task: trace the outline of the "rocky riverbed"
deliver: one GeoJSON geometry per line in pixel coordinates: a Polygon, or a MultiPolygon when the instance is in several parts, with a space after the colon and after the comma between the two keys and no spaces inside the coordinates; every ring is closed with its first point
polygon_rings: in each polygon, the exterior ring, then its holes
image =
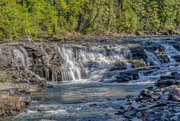
{"type": "Polygon", "coordinates": [[[156,121],[154,120],[163,121],[175,121],[180,120],[180,97],[179,99],[180,94],[180,90],[179,86],[180,82],[180,74],[174,73],[172,75],[168,76],[163,76],[156,82],[154,86],[149,87],[140,92],[139,96],[138,97],[134,97],[128,96],[124,99],[129,103],[125,103],[130,106],[121,106],[119,111],[112,115],[120,115],[125,118],[124,121],[135,120],[150,121],[156,121]]]}
{"type": "MultiPolygon", "coordinates": [[[[30,42],[6,43],[0,44],[0,82],[0,88],[2,91],[2,98],[5,100],[9,100],[15,98],[18,105],[16,106],[13,102],[9,101],[9,106],[6,110],[5,104],[2,100],[2,116],[13,115],[17,113],[26,105],[30,103],[30,92],[39,91],[50,82],[73,82],[85,80],[91,82],[101,82],[102,84],[125,83],[150,82],[155,83],[157,80],[156,87],[149,88],[142,91],[138,97],[130,96],[124,99],[127,105],[121,107],[117,113],[107,113],[104,115],[119,115],[128,120],[134,120],[134,118],[146,120],[151,120],[147,117],[158,117],[152,120],[164,119],[164,114],[167,114],[159,111],[155,111],[157,107],[168,108],[170,103],[179,103],[179,71],[179,64],[180,56],[179,52],[180,48],[180,36],[171,36],[169,37],[152,37],[130,38],[125,38],[109,40],[104,40],[91,43],[84,41],[80,44],[67,44],[43,42],[30,42]],[[3,96],[4,92],[8,92],[7,93],[4,99],[3,96]],[[17,91],[10,91],[14,89],[17,91]],[[21,95],[24,95],[23,99],[21,95]]],[[[174,116],[165,117],[169,120],[172,118],[178,118],[174,116]]],[[[161,109],[164,111],[167,109],[161,109]]]]}
{"type": "Polygon", "coordinates": [[[15,88],[9,88],[11,89],[0,90],[0,116],[4,117],[8,116],[12,116],[15,115],[21,111],[25,106],[30,104],[31,100],[30,92],[27,90],[15,88]]]}

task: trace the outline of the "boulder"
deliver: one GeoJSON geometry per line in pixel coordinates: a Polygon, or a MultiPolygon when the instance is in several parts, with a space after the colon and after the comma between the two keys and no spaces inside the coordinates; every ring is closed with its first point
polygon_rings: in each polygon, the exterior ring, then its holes
{"type": "Polygon", "coordinates": [[[142,121],[160,121],[161,119],[161,114],[158,112],[143,112],[142,115],[142,121]]]}
{"type": "Polygon", "coordinates": [[[31,100],[30,92],[27,92],[19,93],[19,89],[17,88],[11,88],[13,89],[0,90],[0,117],[8,116],[12,116],[15,115],[21,111],[25,106],[30,104],[31,100]]]}
{"type": "Polygon", "coordinates": [[[152,92],[147,89],[144,89],[140,94],[141,96],[146,97],[151,97],[152,96],[152,92]]]}
{"type": "Polygon", "coordinates": [[[155,86],[160,87],[165,87],[173,85],[180,83],[175,80],[174,80],[170,79],[172,80],[169,79],[167,80],[160,80],[155,83],[155,86]]]}
{"type": "Polygon", "coordinates": [[[172,100],[179,102],[180,102],[180,88],[175,88],[171,90],[169,94],[170,95],[172,100]]]}
{"type": "Polygon", "coordinates": [[[95,104],[90,104],[90,107],[97,107],[99,105],[95,104]]]}

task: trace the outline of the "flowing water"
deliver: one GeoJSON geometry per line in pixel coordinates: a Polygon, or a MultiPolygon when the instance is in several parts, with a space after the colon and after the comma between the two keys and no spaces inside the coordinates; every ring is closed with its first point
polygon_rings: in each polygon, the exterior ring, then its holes
{"type": "MultiPolygon", "coordinates": [[[[24,109],[24,111],[18,115],[14,117],[10,117],[5,120],[24,121],[32,120],[43,121],[99,121],[108,120],[110,121],[120,119],[120,117],[116,116],[105,116],[104,114],[108,112],[116,113],[119,107],[126,103],[121,99],[127,95],[137,96],[141,90],[149,86],[153,86],[154,82],[158,80],[162,75],[170,75],[172,71],[180,73],[180,63],[176,61],[173,57],[176,56],[180,56],[179,50],[175,48],[172,44],[178,36],[174,37],[171,37],[157,37],[135,38],[122,38],[122,40],[127,41],[132,40],[137,42],[139,41],[143,43],[142,45],[146,44],[146,42],[150,42],[156,44],[158,44],[165,49],[165,52],[170,62],[171,63],[165,63],[161,56],[157,56],[156,52],[152,52],[151,50],[143,49],[146,54],[148,67],[132,68],[131,62],[129,63],[128,59],[132,59],[132,54],[130,48],[127,47],[115,42],[110,43],[112,44],[99,43],[94,45],[90,47],[79,45],[58,45],[59,54],[60,54],[62,58],[62,62],[60,67],[61,71],[62,77],[63,82],[58,82],[57,77],[57,73],[53,71],[52,76],[54,82],[49,82],[49,85],[53,85],[53,88],[45,89],[41,92],[37,92],[32,94],[32,102],[28,108],[24,109]],[[117,79],[120,74],[131,73],[137,72],[137,76],[131,76],[130,81],[122,83],[113,83],[115,79],[117,79]],[[118,67],[116,66],[124,68],[119,70],[109,71],[112,68],[118,67]],[[97,104],[97,107],[90,107],[90,104],[97,104]]],[[[26,51],[21,47],[13,49],[14,57],[14,65],[18,67],[23,66],[25,70],[33,73],[30,69],[30,59],[27,55],[26,51]]],[[[45,77],[48,81],[50,77],[48,68],[46,71],[45,77]]],[[[46,54],[47,60],[49,59],[48,54],[46,54]]],[[[50,65],[49,61],[47,61],[47,65],[50,65]]],[[[39,79],[38,75],[35,74],[39,79]]]]}

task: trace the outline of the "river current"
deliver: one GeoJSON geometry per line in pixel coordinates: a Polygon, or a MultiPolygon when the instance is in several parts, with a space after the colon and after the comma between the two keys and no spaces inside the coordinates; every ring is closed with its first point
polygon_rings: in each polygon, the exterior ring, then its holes
{"type": "MultiPolygon", "coordinates": [[[[154,81],[155,82],[163,75],[169,75],[173,71],[179,73],[180,69],[180,63],[171,57],[180,55],[180,52],[171,45],[169,41],[176,41],[174,40],[180,36],[164,37],[128,38],[121,38],[125,41],[130,41],[128,40],[151,42],[160,44],[165,50],[170,62],[165,64],[162,59],[158,56],[151,52],[145,49],[146,54],[148,57],[147,62],[152,63],[147,67],[133,68],[129,67],[132,66],[127,62],[126,58],[132,55],[128,48],[124,47],[120,45],[116,46],[112,49],[114,51],[109,51],[108,56],[104,52],[103,48],[98,46],[92,47],[90,50],[85,47],[62,45],[59,46],[59,50],[64,58],[64,62],[61,67],[62,71],[62,82],[58,82],[58,80],[54,80],[47,84],[53,88],[45,88],[40,92],[36,92],[32,93],[32,103],[26,108],[18,115],[13,117],[5,118],[5,120],[22,121],[106,121],[110,121],[121,120],[122,118],[117,115],[113,116],[106,116],[105,113],[116,113],[121,106],[126,105],[124,99],[127,95],[136,97],[143,89],[154,85],[154,81]],[[122,83],[118,83],[110,81],[117,77],[117,73],[120,73],[124,71],[138,71],[139,78],[126,82],[122,83]],[[126,70],[116,70],[107,74],[107,70],[111,67],[119,60],[126,65],[126,70]],[[74,53],[79,56],[77,60],[74,59],[74,53]],[[89,106],[92,104],[98,105],[94,107],[89,106]],[[113,59],[108,57],[113,54],[113,59]],[[91,63],[89,63],[89,59],[91,59],[91,63]],[[168,42],[164,42],[165,39],[168,42]],[[73,48],[79,48],[76,50],[73,48]],[[86,67],[88,66],[88,70],[86,67]]],[[[17,50],[14,50],[17,55],[21,56],[17,50]]],[[[26,66],[28,69],[28,65],[23,65],[26,66]]],[[[49,79],[48,75],[45,76],[49,79]]]]}

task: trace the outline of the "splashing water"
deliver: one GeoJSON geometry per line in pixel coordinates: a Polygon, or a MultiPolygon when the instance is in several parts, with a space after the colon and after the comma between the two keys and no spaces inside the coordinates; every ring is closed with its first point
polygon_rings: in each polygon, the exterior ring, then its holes
{"type": "Polygon", "coordinates": [[[115,66],[115,64],[116,64],[124,62],[127,66],[127,68],[130,68],[132,66],[128,62],[126,58],[129,57],[131,57],[131,53],[129,49],[120,45],[113,46],[112,44],[111,46],[105,45],[100,45],[94,46],[90,48],[78,45],[60,45],[59,47],[58,45],[59,52],[62,58],[63,62],[61,66],[62,75],[62,79],[63,81],[67,81],[71,80],[73,81],[83,79],[97,80],[96,81],[101,79],[103,74],[109,70],[107,69],[109,69],[115,66]]]}

